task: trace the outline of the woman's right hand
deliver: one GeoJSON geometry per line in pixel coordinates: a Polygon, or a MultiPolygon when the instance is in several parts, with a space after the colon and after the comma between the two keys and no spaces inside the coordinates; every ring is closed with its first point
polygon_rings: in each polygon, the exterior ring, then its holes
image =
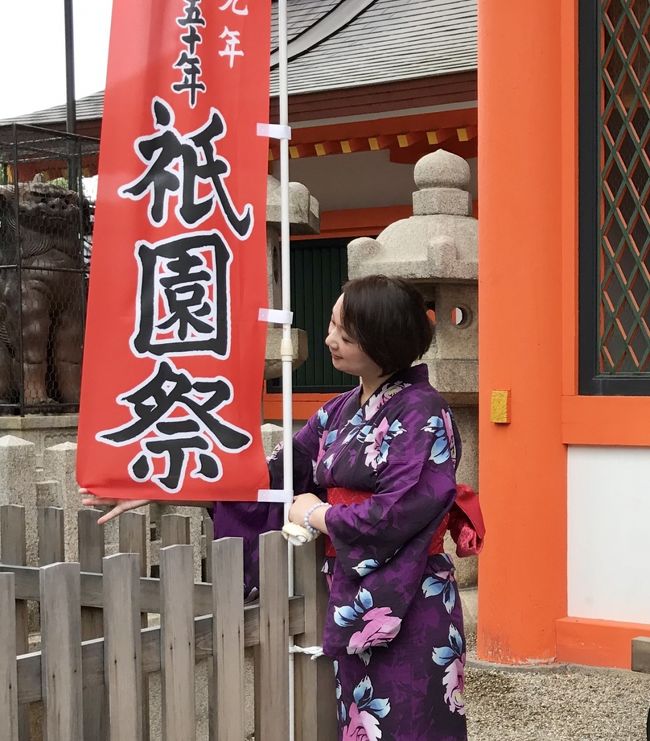
{"type": "Polygon", "coordinates": [[[90,507],[110,507],[109,511],[102,515],[98,520],[98,524],[102,525],[119,516],[124,512],[143,506],[150,504],[151,500],[119,500],[115,499],[98,497],[92,494],[85,489],[80,488],[79,492],[82,497],[82,505],[90,507]]]}

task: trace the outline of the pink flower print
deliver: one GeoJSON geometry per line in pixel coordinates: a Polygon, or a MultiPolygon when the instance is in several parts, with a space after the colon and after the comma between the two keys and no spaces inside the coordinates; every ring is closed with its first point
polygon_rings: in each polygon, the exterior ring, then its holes
{"type": "Polygon", "coordinates": [[[382,738],[382,733],[379,727],[379,721],[375,716],[368,712],[359,710],[355,702],[350,705],[349,712],[349,724],[343,728],[342,737],[342,741],[377,741],[382,738]]]}
{"type": "Polygon", "coordinates": [[[398,633],[401,627],[401,619],[392,615],[389,606],[379,608],[372,608],[362,615],[362,620],[367,623],[362,630],[354,633],[350,638],[347,649],[350,654],[363,652],[370,648],[378,646],[386,646],[398,633]]]}
{"type": "Polygon", "coordinates": [[[443,685],[446,689],[444,699],[452,713],[456,712],[461,715],[465,715],[465,707],[463,698],[464,686],[464,662],[465,656],[464,654],[459,658],[457,658],[446,667],[443,679],[443,685]]]}
{"type": "Polygon", "coordinates": [[[366,439],[371,443],[364,448],[365,456],[365,465],[370,467],[376,471],[380,451],[380,447],[389,428],[389,421],[384,417],[381,421],[368,436],[366,439]]]}

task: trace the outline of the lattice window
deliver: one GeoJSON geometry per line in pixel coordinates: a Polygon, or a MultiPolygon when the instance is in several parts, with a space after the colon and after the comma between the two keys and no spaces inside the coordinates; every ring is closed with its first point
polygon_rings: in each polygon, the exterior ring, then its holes
{"type": "Polygon", "coordinates": [[[648,195],[650,191],[650,110],[649,93],[650,47],[648,36],[650,24],[650,0],[590,0],[582,3],[581,26],[581,222],[593,220],[592,229],[581,223],[581,271],[591,274],[581,280],[581,322],[592,322],[591,330],[581,332],[581,343],[590,342],[590,348],[581,347],[581,382],[589,374],[594,384],[581,384],[583,393],[649,393],[638,385],[638,381],[650,381],[650,219],[648,211],[648,195]],[[606,382],[634,380],[626,389],[606,382]],[[594,52],[596,59],[583,58],[594,52]],[[593,115],[596,120],[595,130],[590,119],[593,115]],[[582,361],[591,367],[587,374],[582,361]],[[585,290],[591,291],[591,301],[585,290]]]}
{"type": "Polygon", "coordinates": [[[601,261],[600,270],[602,331],[600,346],[600,370],[604,373],[650,371],[650,276],[648,196],[650,188],[650,160],[648,156],[649,124],[648,77],[650,66],[650,47],[648,43],[648,20],[650,16],[648,0],[608,0],[602,4],[601,119],[601,170],[602,176],[601,209],[601,261]]]}

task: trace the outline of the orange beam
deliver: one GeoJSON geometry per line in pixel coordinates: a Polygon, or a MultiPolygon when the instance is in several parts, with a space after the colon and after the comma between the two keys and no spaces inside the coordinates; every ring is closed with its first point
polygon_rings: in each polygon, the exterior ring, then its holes
{"type": "MultiPolygon", "coordinates": [[[[423,141],[410,147],[402,148],[395,146],[390,148],[390,161],[402,164],[415,164],[422,156],[440,147],[429,145],[425,138],[423,141]]],[[[442,145],[445,149],[458,155],[466,159],[477,157],[477,144],[476,140],[465,142],[459,142],[455,136],[442,145]]]]}
{"type": "Polygon", "coordinates": [[[292,240],[300,240],[321,239],[325,237],[344,237],[373,236],[378,234],[387,226],[401,219],[407,218],[412,215],[412,206],[400,205],[398,206],[365,208],[359,209],[350,209],[322,212],[320,221],[321,231],[316,235],[296,235],[292,240]]]}
{"type": "Polygon", "coordinates": [[[370,149],[374,151],[383,149],[391,147],[395,141],[395,136],[373,136],[368,139],[370,149]]]}
{"type": "Polygon", "coordinates": [[[456,136],[455,130],[451,129],[439,129],[437,130],[431,130],[426,132],[427,140],[430,145],[439,145],[451,138],[452,136],[456,136]]]}
{"type": "Polygon", "coordinates": [[[476,138],[477,136],[477,126],[466,126],[464,127],[460,127],[456,129],[457,137],[460,142],[466,142],[476,138]]]}
{"type": "Polygon", "coordinates": [[[425,133],[420,131],[421,132],[410,132],[402,134],[397,134],[397,143],[400,148],[405,148],[410,147],[416,144],[424,142],[425,138],[425,133]]]}
{"type": "Polygon", "coordinates": [[[313,156],[316,154],[315,150],[315,146],[312,144],[290,144],[289,149],[290,158],[294,159],[313,156]]]}
{"type": "Polygon", "coordinates": [[[314,126],[292,127],[292,143],[313,143],[346,139],[397,135],[410,131],[428,131],[448,128],[454,130],[464,127],[476,126],[478,119],[476,107],[420,114],[379,118],[366,121],[345,122],[314,126]]]}
{"type": "MultiPolygon", "coordinates": [[[[337,394],[303,394],[297,393],[292,395],[292,402],[293,416],[295,420],[307,420],[326,402],[337,394]]],[[[263,416],[265,420],[282,420],[282,394],[272,394],[265,392],[263,396],[263,416]]]]}
{"type": "Polygon", "coordinates": [[[562,439],[565,444],[616,446],[635,446],[650,447],[650,397],[596,396],[583,396],[573,395],[562,397],[562,439]],[[616,419],[616,425],[603,424],[603,420],[616,419]]]}
{"type": "Polygon", "coordinates": [[[650,625],[644,624],[566,617],[557,621],[557,660],[561,662],[581,664],[596,666],[616,667],[627,669],[631,669],[631,641],[637,637],[650,637],[650,625]]]}
{"type": "Polygon", "coordinates": [[[339,141],[328,141],[326,142],[319,142],[314,145],[315,153],[317,157],[324,156],[334,154],[338,154],[341,152],[340,145],[339,141]]]}
{"type": "Polygon", "coordinates": [[[370,146],[368,140],[365,138],[355,138],[353,139],[344,139],[340,141],[340,151],[345,154],[369,150],[370,146]]]}

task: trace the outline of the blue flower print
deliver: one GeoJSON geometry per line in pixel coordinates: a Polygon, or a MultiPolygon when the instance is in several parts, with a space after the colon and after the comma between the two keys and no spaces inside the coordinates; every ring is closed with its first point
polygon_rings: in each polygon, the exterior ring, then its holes
{"type": "Polygon", "coordinates": [[[445,668],[442,684],[444,689],[444,700],[452,713],[465,714],[465,709],[463,697],[464,685],[464,670],[465,656],[462,637],[454,625],[450,623],[449,634],[449,645],[433,648],[432,659],[438,665],[445,668]]]}
{"type": "Polygon", "coordinates": [[[457,628],[451,623],[449,629],[449,646],[433,647],[432,658],[437,665],[444,667],[456,659],[461,659],[463,655],[463,640],[461,635],[457,628]]]}
{"type": "Polygon", "coordinates": [[[448,614],[451,614],[456,602],[456,590],[453,565],[450,560],[449,565],[449,570],[437,572],[425,579],[422,584],[422,590],[425,598],[433,597],[442,594],[443,603],[448,614]]]}
{"type": "Polygon", "coordinates": [[[370,679],[366,675],[355,688],[353,692],[354,700],[359,710],[365,710],[371,712],[378,718],[384,718],[390,711],[390,703],[388,699],[373,699],[374,690],[370,679]]]}
{"type": "Polygon", "coordinates": [[[353,626],[360,617],[373,607],[373,599],[371,594],[366,588],[361,588],[358,592],[355,598],[352,606],[335,607],[334,612],[334,621],[341,627],[345,628],[353,626]]]}
{"type": "Polygon", "coordinates": [[[361,577],[363,577],[377,569],[380,565],[376,559],[367,559],[360,562],[360,563],[353,567],[353,570],[361,577]]]}
{"type": "Polygon", "coordinates": [[[345,723],[347,720],[347,713],[345,705],[341,699],[342,695],[342,689],[340,681],[338,677],[339,667],[339,662],[334,659],[333,664],[336,682],[337,716],[340,722],[345,723]]]}
{"type": "Polygon", "coordinates": [[[451,456],[451,447],[446,432],[445,424],[442,418],[437,416],[431,416],[427,423],[422,429],[424,431],[433,433],[434,439],[429,459],[438,464],[445,463],[451,456]]]}
{"type": "Polygon", "coordinates": [[[317,413],[318,422],[321,429],[324,429],[327,423],[328,419],[328,413],[325,409],[321,407],[317,413]]]}

